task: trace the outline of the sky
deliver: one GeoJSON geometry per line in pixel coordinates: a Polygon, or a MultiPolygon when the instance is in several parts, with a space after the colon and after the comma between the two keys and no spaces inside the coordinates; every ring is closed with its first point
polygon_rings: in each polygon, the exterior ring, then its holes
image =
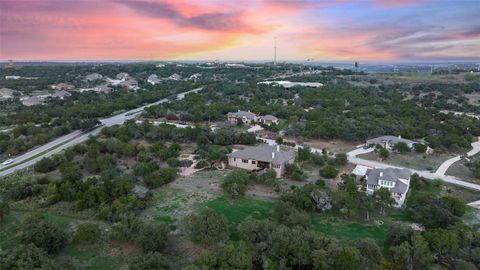
{"type": "Polygon", "coordinates": [[[480,0],[281,0],[74,0],[0,0],[0,62],[8,59],[37,61],[44,60],[66,61],[125,60],[218,60],[227,61],[272,60],[274,53],[274,41],[276,38],[278,61],[299,60],[334,61],[449,61],[480,60],[480,0]]]}

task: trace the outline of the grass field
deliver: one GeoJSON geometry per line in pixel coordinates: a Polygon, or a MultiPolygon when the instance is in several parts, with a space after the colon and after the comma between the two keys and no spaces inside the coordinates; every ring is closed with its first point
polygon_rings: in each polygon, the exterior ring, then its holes
{"type": "MultiPolygon", "coordinates": [[[[376,225],[372,222],[366,222],[360,221],[350,222],[340,218],[335,217],[335,214],[325,214],[311,213],[312,223],[312,228],[318,232],[332,237],[342,241],[347,241],[366,238],[372,238],[380,245],[382,245],[387,226],[385,225],[376,225]]],[[[218,213],[225,215],[229,221],[230,238],[237,241],[238,237],[237,226],[247,218],[262,220],[271,218],[270,212],[275,203],[269,201],[265,201],[246,198],[236,200],[232,200],[226,197],[222,196],[205,204],[214,210],[218,213]]]]}
{"type": "MultiPolygon", "coordinates": [[[[62,269],[120,269],[123,264],[125,264],[126,257],[122,249],[111,245],[108,240],[102,238],[98,240],[96,244],[89,246],[76,246],[70,243],[64,248],[56,258],[57,262],[62,265],[62,269]]],[[[24,211],[17,211],[13,210],[0,225],[0,251],[7,250],[19,245],[21,240],[20,230],[19,228],[25,218],[29,216],[32,212],[24,211]]],[[[83,220],[83,219],[78,220],[69,215],[62,215],[46,212],[42,214],[46,220],[53,222],[65,230],[68,230],[72,223],[83,220]]]]}

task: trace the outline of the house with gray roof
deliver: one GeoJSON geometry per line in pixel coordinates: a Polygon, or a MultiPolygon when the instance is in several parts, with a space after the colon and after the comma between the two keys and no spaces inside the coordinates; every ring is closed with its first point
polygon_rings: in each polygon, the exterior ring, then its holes
{"type": "Polygon", "coordinates": [[[98,93],[103,93],[107,94],[111,92],[112,90],[113,89],[108,86],[109,85],[103,84],[104,85],[100,85],[93,88],[94,91],[98,93]]]}
{"type": "Polygon", "coordinates": [[[30,96],[32,97],[28,97],[22,100],[22,103],[23,105],[29,107],[27,106],[43,105],[43,99],[41,97],[37,96],[30,96]]]}
{"type": "Polygon", "coordinates": [[[88,75],[84,78],[88,81],[91,81],[100,80],[104,77],[100,74],[96,73],[92,73],[88,75]]]}
{"type": "Polygon", "coordinates": [[[51,84],[51,88],[55,90],[63,90],[67,91],[75,89],[75,86],[70,84],[64,83],[60,83],[52,85],[51,84]]]}
{"type": "Polygon", "coordinates": [[[64,98],[72,96],[72,94],[66,91],[62,90],[58,91],[55,91],[53,95],[54,98],[64,99],[64,98]]]}
{"type": "Polygon", "coordinates": [[[129,78],[129,74],[125,72],[121,72],[117,74],[116,77],[117,79],[121,80],[125,80],[129,78]]]}
{"type": "Polygon", "coordinates": [[[246,123],[257,122],[258,118],[256,114],[252,113],[249,111],[240,111],[240,110],[237,112],[230,112],[227,114],[227,118],[229,122],[233,124],[237,123],[238,120],[240,120],[244,123],[246,123]]]}
{"type": "Polygon", "coordinates": [[[229,166],[245,169],[249,171],[253,171],[270,168],[276,172],[277,177],[281,177],[285,172],[286,164],[290,164],[294,162],[295,156],[295,152],[293,148],[280,148],[280,146],[273,146],[265,144],[258,146],[250,147],[240,150],[235,151],[227,155],[229,166]]]}
{"type": "Polygon", "coordinates": [[[177,81],[182,79],[182,78],[179,74],[175,73],[173,74],[167,78],[171,80],[175,80],[177,81]]]}
{"type": "Polygon", "coordinates": [[[163,81],[155,74],[150,75],[147,79],[147,82],[152,85],[160,84],[163,81]]]}
{"type": "Polygon", "coordinates": [[[9,100],[14,98],[14,93],[15,91],[11,89],[7,88],[1,88],[0,91],[0,100],[9,100]]]}
{"type": "Polygon", "coordinates": [[[409,188],[411,175],[412,173],[409,169],[388,168],[385,169],[376,169],[368,170],[365,177],[366,183],[366,188],[367,194],[371,195],[377,190],[381,188],[386,188],[390,191],[392,196],[396,202],[396,207],[401,207],[405,201],[409,188]]]}
{"type": "Polygon", "coordinates": [[[397,144],[401,142],[406,144],[409,148],[413,148],[418,142],[407,139],[405,139],[400,136],[396,137],[397,136],[386,135],[388,136],[383,136],[367,140],[365,145],[368,146],[376,145],[380,145],[388,150],[390,150],[397,144]]]}
{"type": "Polygon", "coordinates": [[[273,124],[277,124],[279,123],[279,119],[276,117],[272,115],[264,115],[266,116],[262,116],[259,118],[259,122],[262,124],[267,125],[269,126],[273,124]]]}

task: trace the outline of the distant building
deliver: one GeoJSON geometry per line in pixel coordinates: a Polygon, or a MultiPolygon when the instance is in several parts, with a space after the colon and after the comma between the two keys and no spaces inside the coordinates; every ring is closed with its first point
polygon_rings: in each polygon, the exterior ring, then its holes
{"type": "Polygon", "coordinates": [[[200,78],[201,78],[202,74],[198,73],[196,73],[194,74],[189,77],[189,80],[196,80],[200,78]]]}
{"type": "Polygon", "coordinates": [[[391,150],[394,146],[400,142],[405,143],[409,148],[413,148],[418,142],[406,139],[401,138],[401,136],[395,137],[397,136],[386,135],[388,136],[383,136],[367,140],[365,145],[368,146],[377,145],[377,144],[389,150],[391,150]]]}
{"type": "Polygon", "coordinates": [[[233,63],[228,63],[224,65],[227,67],[237,67],[237,68],[241,67],[245,67],[247,66],[243,64],[233,63]]]}
{"type": "Polygon", "coordinates": [[[60,90],[69,91],[75,89],[75,86],[70,84],[63,83],[59,83],[57,84],[51,85],[51,88],[55,90],[60,90]]]}
{"type": "Polygon", "coordinates": [[[37,96],[31,96],[33,97],[28,97],[21,101],[23,105],[28,107],[29,106],[43,105],[43,99],[37,96]]]}
{"type": "Polygon", "coordinates": [[[175,73],[168,77],[168,79],[177,81],[182,79],[182,78],[179,74],[175,73]]]}
{"type": "Polygon", "coordinates": [[[111,92],[112,90],[113,89],[109,87],[110,86],[103,84],[105,85],[100,85],[93,88],[94,91],[98,93],[103,93],[107,94],[111,92]]]}
{"type": "Polygon", "coordinates": [[[10,75],[12,76],[5,76],[6,81],[7,80],[12,80],[10,79],[17,80],[21,78],[21,76],[16,76],[10,75]]]}
{"type": "Polygon", "coordinates": [[[307,87],[316,88],[323,86],[323,84],[322,83],[314,82],[300,82],[282,81],[265,81],[261,82],[256,83],[258,84],[277,85],[283,86],[285,88],[289,88],[297,86],[307,87]]]}
{"type": "Polygon", "coordinates": [[[54,98],[58,98],[63,100],[64,98],[72,96],[72,94],[66,91],[62,90],[58,91],[55,91],[55,93],[53,95],[54,98]]]}
{"type": "Polygon", "coordinates": [[[259,122],[262,124],[269,126],[273,124],[277,124],[279,123],[279,119],[276,117],[272,115],[264,115],[266,116],[262,116],[259,118],[259,122]]]}
{"type": "Polygon", "coordinates": [[[388,189],[396,202],[396,207],[401,207],[405,201],[405,199],[409,189],[411,175],[411,171],[407,169],[388,168],[384,169],[373,169],[368,171],[365,177],[366,183],[366,188],[367,194],[371,195],[377,190],[383,187],[388,189]]]}
{"type": "Polygon", "coordinates": [[[7,88],[1,88],[0,91],[0,101],[4,101],[13,99],[15,91],[11,89],[7,88]]]}
{"type": "Polygon", "coordinates": [[[130,77],[128,73],[124,72],[121,72],[117,74],[116,77],[117,79],[121,80],[125,80],[129,78],[130,77]]]}
{"type": "Polygon", "coordinates": [[[165,67],[165,64],[156,64],[156,68],[161,68],[165,67]]]}
{"type": "Polygon", "coordinates": [[[3,67],[6,69],[19,69],[20,67],[20,66],[13,63],[13,60],[10,59],[8,63],[3,67]]]}
{"type": "Polygon", "coordinates": [[[162,81],[157,75],[154,74],[150,75],[147,79],[147,83],[148,83],[152,85],[160,84],[162,81]]]}
{"type": "Polygon", "coordinates": [[[238,120],[240,120],[244,123],[258,122],[257,121],[258,118],[256,114],[252,113],[249,111],[240,111],[240,110],[237,112],[230,112],[227,114],[227,118],[230,123],[234,124],[238,122],[238,120]]]}
{"type": "Polygon", "coordinates": [[[279,177],[285,173],[286,164],[290,164],[294,162],[295,156],[295,152],[293,148],[288,148],[287,150],[283,150],[278,146],[264,145],[249,147],[243,150],[239,150],[228,154],[228,162],[229,166],[236,167],[252,171],[264,169],[272,169],[276,172],[276,176],[279,177]]]}
{"type": "Polygon", "coordinates": [[[85,79],[88,81],[92,81],[101,80],[103,77],[103,75],[96,73],[92,73],[88,75],[87,75],[85,79]]]}
{"type": "Polygon", "coordinates": [[[128,89],[128,90],[132,90],[135,91],[139,89],[138,84],[138,83],[135,79],[129,78],[131,79],[128,79],[119,83],[119,85],[124,87],[128,89]]]}

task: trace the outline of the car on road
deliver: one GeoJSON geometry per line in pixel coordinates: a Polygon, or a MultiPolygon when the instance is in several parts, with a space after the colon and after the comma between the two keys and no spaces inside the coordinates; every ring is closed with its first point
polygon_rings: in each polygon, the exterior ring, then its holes
{"type": "Polygon", "coordinates": [[[7,159],[9,160],[6,160],[0,164],[5,165],[6,165],[10,164],[14,162],[14,159],[7,159]]]}

